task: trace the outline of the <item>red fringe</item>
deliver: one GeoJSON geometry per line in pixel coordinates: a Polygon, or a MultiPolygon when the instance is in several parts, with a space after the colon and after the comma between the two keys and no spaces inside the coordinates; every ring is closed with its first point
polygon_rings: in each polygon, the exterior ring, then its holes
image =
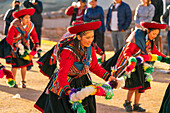
{"type": "Polygon", "coordinates": [[[129,88],[125,87],[122,89],[131,90],[136,90],[142,88],[142,86],[138,86],[140,87],[129,88]]]}
{"type": "Polygon", "coordinates": [[[43,64],[42,62],[36,61],[41,67],[43,64]]]}
{"type": "Polygon", "coordinates": [[[40,68],[40,71],[42,74],[46,76],[50,79],[49,75],[45,74],[40,68]]]}
{"type": "Polygon", "coordinates": [[[44,113],[44,110],[35,104],[34,103],[34,107],[43,113],[44,113]]]}
{"type": "Polygon", "coordinates": [[[15,67],[12,68],[21,68],[26,67],[32,65],[33,65],[33,63],[29,63],[29,64],[23,66],[15,67]]]}

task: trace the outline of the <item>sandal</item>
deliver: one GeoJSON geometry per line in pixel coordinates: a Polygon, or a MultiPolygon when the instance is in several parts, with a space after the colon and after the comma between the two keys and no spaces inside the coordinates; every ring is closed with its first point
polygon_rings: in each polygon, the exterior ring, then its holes
{"type": "Polygon", "coordinates": [[[26,88],[26,83],[25,85],[26,81],[21,81],[21,86],[22,88],[26,88]]]}
{"type": "Polygon", "coordinates": [[[13,88],[18,88],[18,86],[15,82],[15,86],[14,84],[13,88]]]}

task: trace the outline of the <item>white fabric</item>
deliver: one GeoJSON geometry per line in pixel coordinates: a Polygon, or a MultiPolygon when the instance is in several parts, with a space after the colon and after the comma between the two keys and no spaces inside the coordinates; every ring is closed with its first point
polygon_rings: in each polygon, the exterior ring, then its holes
{"type": "Polygon", "coordinates": [[[113,11],[112,14],[110,26],[111,26],[111,30],[114,31],[118,31],[118,20],[117,16],[118,12],[117,11],[113,11]]]}
{"type": "Polygon", "coordinates": [[[121,4],[117,3],[119,4],[115,4],[115,9],[117,9],[117,7],[121,4]]]}

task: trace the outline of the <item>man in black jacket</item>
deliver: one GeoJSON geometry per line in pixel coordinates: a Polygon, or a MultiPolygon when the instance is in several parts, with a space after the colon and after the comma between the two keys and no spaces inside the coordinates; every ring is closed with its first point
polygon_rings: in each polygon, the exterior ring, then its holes
{"type": "MultiPolygon", "coordinates": [[[[160,18],[163,13],[163,1],[161,0],[151,0],[151,4],[153,4],[155,8],[155,13],[152,21],[154,21],[160,23],[160,18]]],[[[159,50],[160,50],[160,45],[159,44],[160,40],[159,36],[160,38],[160,34],[159,34],[156,39],[155,42],[156,45],[159,50]]]]}
{"type": "Polygon", "coordinates": [[[17,10],[19,10],[20,5],[20,1],[18,0],[13,0],[12,4],[12,8],[10,9],[6,12],[3,20],[5,21],[4,28],[4,32],[3,30],[4,35],[7,35],[10,24],[14,19],[12,15],[13,12],[17,10]]]}
{"type": "MultiPolygon", "coordinates": [[[[41,14],[43,10],[43,6],[41,1],[37,0],[25,0],[24,3],[23,3],[26,8],[30,8],[31,7],[35,9],[35,11],[34,15],[31,16],[31,20],[34,24],[35,25],[35,29],[37,33],[39,41],[39,45],[41,46],[41,29],[43,21],[42,15],[41,14]]],[[[33,48],[33,44],[30,40],[30,48],[32,49],[33,48]]],[[[42,56],[40,55],[40,51],[38,51],[38,57],[42,56]]]]}
{"type": "Polygon", "coordinates": [[[151,0],[151,4],[153,4],[155,8],[155,14],[153,18],[153,21],[159,22],[160,24],[160,18],[163,13],[163,1],[161,0],[151,0]]]}

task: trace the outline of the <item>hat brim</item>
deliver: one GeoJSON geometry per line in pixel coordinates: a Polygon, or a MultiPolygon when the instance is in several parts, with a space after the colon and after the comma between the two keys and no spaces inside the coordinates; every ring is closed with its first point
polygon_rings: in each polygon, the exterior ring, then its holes
{"type": "Polygon", "coordinates": [[[77,25],[69,26],[67,29],[69,33],[73,34],[77,34],[77,33],[85,31],[98,29],[101,25],[101,21],[97,21],[93,22],[83,23],[79,25],[77,25]]]}
{"type": "Polygon", "coordinates": [[[147,22],[142,22],[140,23],[142,27],[147,28],[160,29],[165,29],[167,25],[165,24],[156,23],[155,21],[155,23],[147,22]]]}
{"type": "Polygon", "coordinates": [[[30,16],[34,14],[35,10],[36,9],[30,8],[28,9],[22,9],[18,11],[14,12],[13,11],[13,16],[14,18],[18,18],[24,15],[30,15],[30,16]]]}

